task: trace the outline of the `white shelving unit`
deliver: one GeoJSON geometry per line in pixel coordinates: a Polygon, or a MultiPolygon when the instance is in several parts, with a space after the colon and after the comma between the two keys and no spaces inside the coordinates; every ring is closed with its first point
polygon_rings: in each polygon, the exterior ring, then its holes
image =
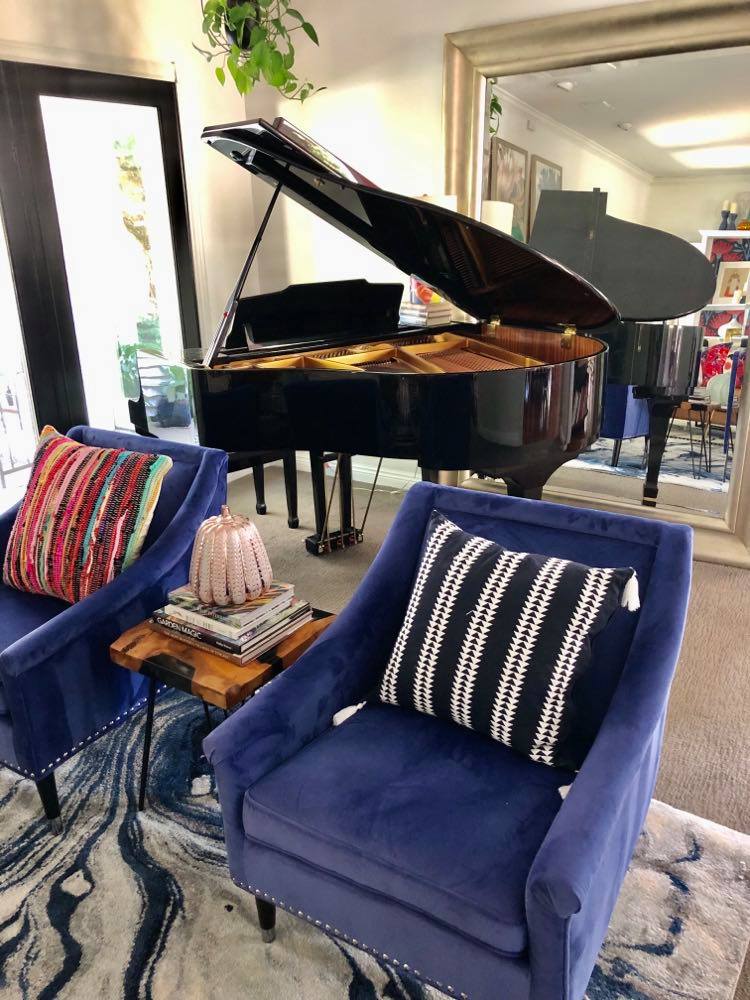
{"type": "MultiPolygon", "coordinates": [[[[706,229],[699,231],[701,239],[693,245],[710,259],[713,243],[715,239],[736,241],[745,240],[750,241],[750,230],[730,230],[706,229]]],[[[747,313],[750,309],[750,303],[739,304],[727,303],[709,303],[696,313],[682,318],[680,322],[692,325],[698,325],[700,318],[700,314],[707,310],[720,311],[733,310],[743,310],[746,315],[745,327],[750,317],[747,313]]]]}

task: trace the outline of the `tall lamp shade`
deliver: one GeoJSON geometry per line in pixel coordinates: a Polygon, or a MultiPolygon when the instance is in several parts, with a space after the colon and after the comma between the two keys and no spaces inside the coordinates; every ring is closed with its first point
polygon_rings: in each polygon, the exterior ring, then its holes
{"type": "Polygon", "coordinates": [[[501,232],[511,235],[512,233],[513,213],[514,207],[512,203],[508,202],[493,200],[483,200],[481,208],[481,222],[501,232]]]}
{"type": "Polygon", "coordinates": [[[425,201],[430,204],[438,206],[449,210],[455,212],[457,211],[457,195],[436,195],[422,194],[419,199],[425,201]]]}

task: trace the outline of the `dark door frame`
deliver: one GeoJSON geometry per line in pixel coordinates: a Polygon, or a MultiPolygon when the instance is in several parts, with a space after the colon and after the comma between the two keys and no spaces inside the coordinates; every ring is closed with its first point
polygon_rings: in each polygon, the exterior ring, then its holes
{"type": "Polygon", "coordinates": [[[4,222],[28,365],[28,374],[39,427],[50,422],[62,431],[75,424],[87,422],[85,399],[56,206],[39,97],[45,95],[151,106],[157,108],[184,342],[185,348],[200,346],[197,304],[175,84],[169,82],[76,69],[61,68],[0,60],[0,212],[4,222]]]}

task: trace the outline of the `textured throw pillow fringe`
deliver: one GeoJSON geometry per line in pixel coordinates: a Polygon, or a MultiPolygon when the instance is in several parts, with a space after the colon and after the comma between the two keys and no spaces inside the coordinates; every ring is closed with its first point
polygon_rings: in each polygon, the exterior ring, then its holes
{"type": "MultiPolygon", "coordinates": [[[[634,612],[640,607],[638,581],[633,568],[588,567],[559,557],[508,550],[483,537],[467,533],[435,510],[431,516],[406,612],[378,690],[381,701],[447,719],[484,734],[541,764],[578,770],[599,724],[584,717],[588,695],[577,696],[577,684],[590,668],[591,643],[620,606],[634,612]]],[[[334,721],[349,717],[349,708],[338,714],[334,721]]]]}
{"type": "Polygon", "coordinates": [[[169,456],[85,445],[65,436],[46,425],[40,436],[27,490],[16,517],[7,546],[3,568],[3,583],[21,590],[58,597],[72,603],[78,601],[111,581],[138,557],[160,494],[162,482],[173,463],[169,456]]]}

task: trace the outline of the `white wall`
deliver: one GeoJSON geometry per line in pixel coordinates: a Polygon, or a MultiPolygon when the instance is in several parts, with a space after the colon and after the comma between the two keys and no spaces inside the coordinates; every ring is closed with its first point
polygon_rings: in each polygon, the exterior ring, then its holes
{"type": "Polygon", "coordinates": [[[564,190],[585,191],[597,187],[608,193],[607,214],[635,223],[644,223],[652,176],[599,146],[580,134],[548,118],[499,88],[495,88],[503,109],[497,135],[528,151],[529,155],[537,154],[561,166],[563,171],[563,186],[564,190]]]}
{"type": "Polygon", "coordinates": [[[651,187],[647,204],[645,224],[670,232],[691,242],[699,241],[698,229],[718,229],[721,207],[725,200],[736,201],[739,194],[744,193],[744,205],[750,201],[750,171],[743,172],[716,172],[709,175],[671,178],[656,178],[651,187]]]}
{"type": "Polygon", "coordinates": [[[56,0],[42,9],[26,0],[2,0],[0,7],[0,58],[14,59],[145,76],[168,73],[173,62],[176,74],[202,336],[209,339],[250,242],[252,216],[250,183],[235,166],[199,142],[202,126],[244,118],[243,100],[230,88],[221,89],[213,76],[213,69],[192,49],[192,41],[199,41],[200,11],[198,0],[181,6],[165,0],[56,0]],[[133,61],[145,61],[158,65],[140,67],[133,61]]]}
{"type": "MultiPolygon", "coordinates": [[[[336,2],[329,0],[299,0],[303,13],[318,29],[320,48],[302,43],[297,46],[297,67],[318,85],[326,85],[328,90],[310,99],[304,107],[274,97],[268,90],[251,95],[247,102],[248,117],[285,115],[385,188],[408,194],[443,193],[443,154],[441,116],[444,34],[468,28],[606,6],[620,0],[462,0],[461,4],[439,0],[392,0],[336,2]]],[[[384,280],[390,273],[386,266],[358,247],[297,206],[287,206],[268,233],[258,270],[263,288],[278,288],[289,282],[355,276],[384,280]]]]}

